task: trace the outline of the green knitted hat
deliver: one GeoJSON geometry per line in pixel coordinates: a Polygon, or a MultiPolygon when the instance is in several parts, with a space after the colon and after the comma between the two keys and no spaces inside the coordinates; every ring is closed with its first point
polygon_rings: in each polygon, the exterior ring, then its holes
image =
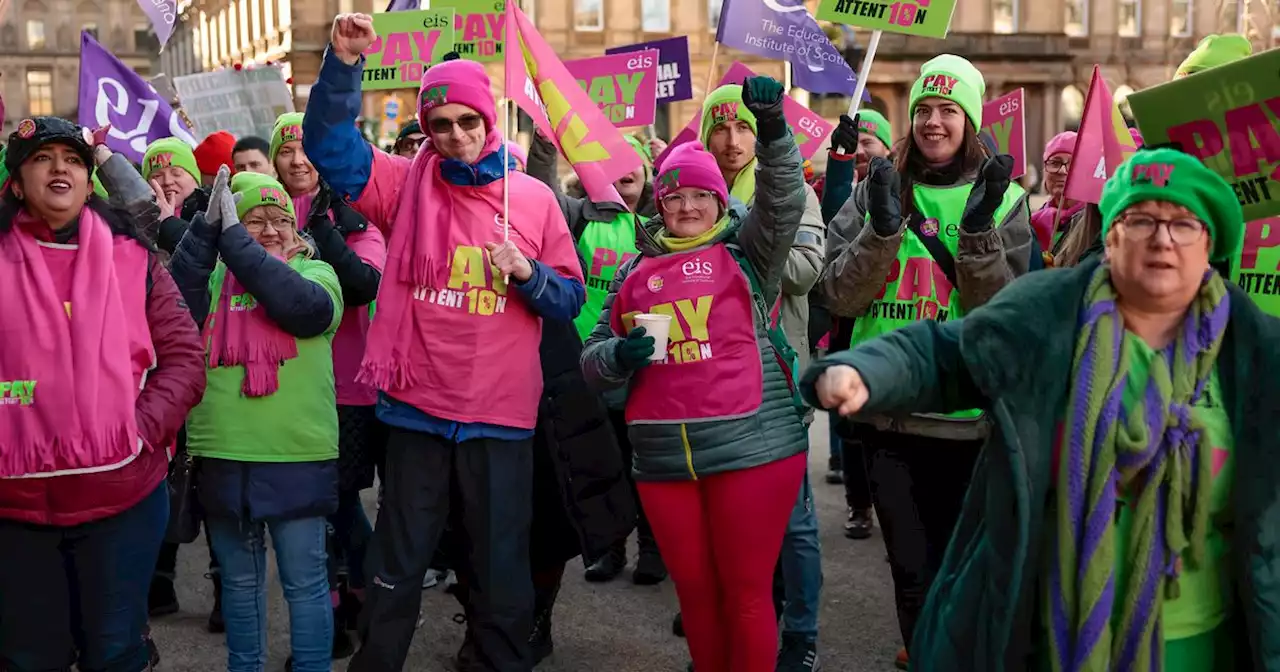
{"type": "Polygon", "coordinates": [[[647,167],[651,166],[653,159],[647,142],[633,134],[629,134],[624,137],[627,141],[641,157],[647,167]]]}
{"type": "Polygon", "coordinates": [[[1116,218],[1131,205],[1146,201],[1162,201],[1182,206],[1193,213],[1205,224],[1213,242],[1210,262],[1231,262],[1241,255],[1244,234],[1242,209],[1232,187],[1217,174],[1206,167],[1195,157],[1173,149],[1140,149],[1116,170],[1115,174],[1105,183],[1099,205],[1103,220],[1102,234],[1104,239],[1116,218]]]}
{"type": "Polygon", "coordinates": [[[737,84],[723,85],[709,93],[703,104],[700,137],[701,142],[706,145],[712,129],[719,124],[736,120],[741,120],[748,124],[753,133],[757,132],[757,123],[754,114],[750,112],[743,102],[742,93],[742,86],[737,84]]]}
{"type": "Polygon", "coordinates": [[[872,134],[882,142],[887,148],[891,148],[893,141],[891,124],[882,114],[872,109],[863,109],[858,112],[859,118],[858,128],[860,132],[872,134]]]}
{"type": "Polygon", "coordinates": [[[198,185],[201,181],[201,175],[192,149],[188,144],[177,138],[170,137],[157,140],[150,144],[144,154],[141,170],[142,178],[149,180],[154,171],[173,166],[180,167],[191,175],[198,185]]]}
{"type": "Polygon", "coordinates": [[[270,151],[269,158],[273,165],[280,147],[287,142],[302,139],[302,125],[304,113],[297,112],[283,114],[279,116],[272,130],[270,141],[270,151]]]}
{"type": "Polygon", "coordinates": [[[955,103],[965,112],[975,129],[980,129],[982,124],[982,110],[985,91],[985,81],[983,75],[967,59],[951,54],[941,54],[921,66],[921,76],[913,85],[910,92],[908,111],[913,115],[916,106],[922,99],[934,97],[949,100],[955,103]]]}
{"type": "Polygon", "coordinates": [[[270,176],[249,172],[240,172],[232,177],[230,187],[233,194],[242,195],[236,204],[237,216],[242,219],[253,208],[261,206],[276,206],[296,217],[292,199],[281,184],[270,176]]]}
{"type": "Polygon", "coordinates": [[[1179,66],[1174,77],[1179,78],[1246,58],[1252,55],[1252,44],[1244,35],[1234,34],[1210,35],[1203,38],[1194,50],[1179,66]]]}

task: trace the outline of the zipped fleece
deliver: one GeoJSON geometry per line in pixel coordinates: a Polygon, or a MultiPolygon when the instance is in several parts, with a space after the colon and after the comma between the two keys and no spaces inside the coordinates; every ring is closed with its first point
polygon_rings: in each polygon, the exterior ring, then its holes
{"type": "MultiPolygon", "coordinates": [[[[743,418],[692,423],[632,425],[627,429],[634,448],[634,469],[637,480],[689,480],[712,474],[755,467],[799,454],[808,448],[807,432],[792,402],[789,383],[776,358],[766,330],[768,316],[753,307],[755,335],[764,371],[763,399],[757,413],[743,418]]],[[[728,227],[708,245],[737,243],[762,280],[765,303],[771,307],[781,292],[782,275],[804,211],[806,194],[801,157],[791,134],[767,145],[757,142],[757,156],[761,164],[754,207],[749,210],[735,199],[730,203],[728,227]]],[[[617,271],[599,321],[585,343],[581,362],[585,378],[597,391],[625,388],[630,374],[619,366],[615,354],[620,341],[611,328],[611,308],[626,277],[642,257],[666,254],[653,238],[664,227],[660,215],[647,222],[636,238],[640,254],[617,271]]],[[[724,380],[725,393],[733,392],[734,382],[724,380]]]]}
{"type": "MultiPolygon", "coordinates": [[[[1046,516],[1052,482],[1053,448],[1057,423],[1067,405],[1082,301],[1099,259],[1092,258],[1073,268],[1040,271],[1016,281],[989,303],[955,322],[918,322],[817,362],[805,374],[800,387],[808,402],[816,405],[815,382],[826,368],[844,364],[857,369],[871,395],[862,413],[944,412],[979,407],[989,411],[993,428],[976,466],[962,511],[914,634],[911,656],[930,672],[1020,672],[1034,668],[1043,629],[1038,601],[1046,555],[1053,552],[1053,525],[1046,516]]],[[[1280,459],[1280,424],[1274,421],[1280,393],[1271,376],[1280,368],[1280,321],[1265,315],[1236,285],[1229,283],[1230,319],[1217,361],[1224,403],[1232,429],[1236,464],[1231,503],[1234,523],[1230,554],[1223,567],[1230,569],[1238,669],[1280,672],[1280,459]]]]}

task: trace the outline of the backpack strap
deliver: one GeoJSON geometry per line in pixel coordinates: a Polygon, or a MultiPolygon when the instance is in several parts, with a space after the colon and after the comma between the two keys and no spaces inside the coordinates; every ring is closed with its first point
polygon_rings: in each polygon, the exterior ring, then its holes
{"type": "Polygon", "coordinates": [[[954,256],[937,235],[926,235],[922,230],[923,217],[912,208],[906,219],[906,224],[913,234],[919,239],[943,272],[953,287],[958,287],[954,256]]]}
{"type": "Polygon", "coordinates": [[[786,378],[791,392],[793,405],[799,415],[803,417],[808,412],[799,392],[799,356],[789,342],[782,328],[771,319],[771,311],[765,301],[763,287],[758,275],[742,249],[735,243],[727,243],[726,247],[748,280],[755,309],[762,320],[776,359],[786,378]]]}

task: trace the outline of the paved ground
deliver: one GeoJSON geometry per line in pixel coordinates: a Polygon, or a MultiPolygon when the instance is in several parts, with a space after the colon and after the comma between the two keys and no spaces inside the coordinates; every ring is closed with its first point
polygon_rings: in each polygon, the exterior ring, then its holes
{"type": "MultiPolygon", "coordinates": [[[[871,540],[853,542],[843,537],[844,504],[842,487],[823,483],[828,452],[826,421],[821,415],[813,427],[811,465],[822,530],[825,582],[819,646],[827,672],[888,672],[900,641],[893,606],[890,579],[879,529],[871,540]]],[[[684,641],[671,635],[670,622],[678,606],[670,581],[658,587],[635,587],[627,574],[604,586],[583,582],[581,563],[571,563],[555,614],[556,653],[538,669],[543,672],[683,672],[688,659],[684,641]]],[[[178,590],[182,611],[153,623],[153,632],[162,652],[162,670],[181,672],[218,672],[225,669],[226,655],[222,637],[204,632],[205,619],[212,602],[211,585],[203,576],[207,555],[202,540],[180,552],[178,590]]],[[[442,672],[449,669],[444,662],[460,647],[464,628],[450,619],[458,610],[456,600],[436,588],[424,592],[425,623],[416,635],[407,672],[442,672]]],[[[269,672],[281,671],[288,652],[287,615],[271,561],[272,585],[270,597],[269,672]]],[[[346,661],[338,661],[333,669],[345,672],[346,661]]]]}

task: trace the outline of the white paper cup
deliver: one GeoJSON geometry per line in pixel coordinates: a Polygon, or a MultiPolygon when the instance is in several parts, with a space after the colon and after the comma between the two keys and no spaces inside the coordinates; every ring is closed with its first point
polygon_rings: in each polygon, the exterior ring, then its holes
{"type": "Polygon", "coordinates": [[[667,347],[672,317],[668,315],[658,314],[640,314],[635,316],[634,320],[637,327],[644,327],[647,335],[655,339],[654,353],[648,358],[653,361],[663,361],[667,355],[667,347]]]}

